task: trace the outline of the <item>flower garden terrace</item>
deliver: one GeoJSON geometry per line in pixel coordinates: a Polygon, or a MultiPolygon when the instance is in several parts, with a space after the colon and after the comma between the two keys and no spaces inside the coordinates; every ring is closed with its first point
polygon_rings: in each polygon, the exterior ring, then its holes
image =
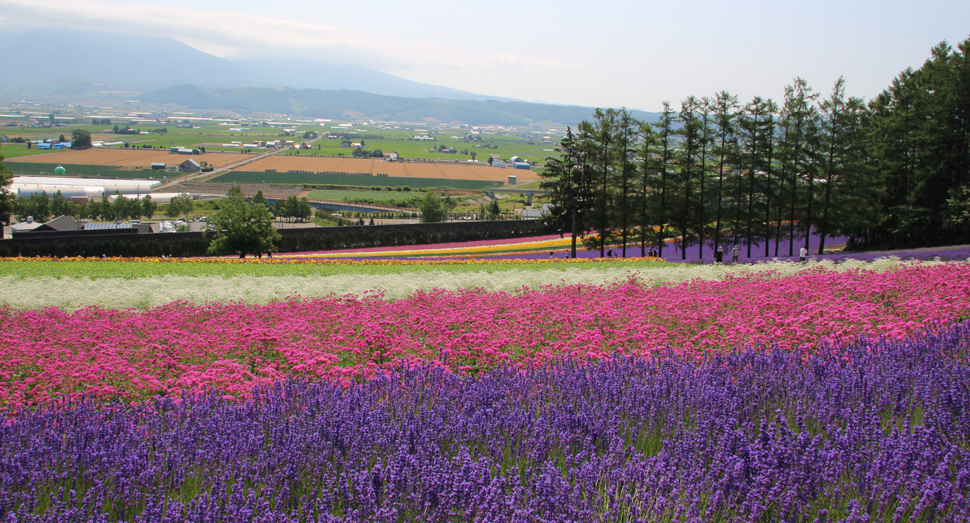
{"type": "Polygon", "coordinates": [[[970,516],[970,419],[968,323],[916,332],[903,340],[870,339],[836,342],[807,357],[784,351],[729,351],[699,363],[669,351],[649,358],[616,358],[592,365],[572,357],[522,369],[500,364],[474,379],[425,364],[386,373],[362,385],[344,388],[328,382],[278,381],[242,401],[218,391],[181,398],[163,397],[129,405],[71,401],[25,411],[0,423],[0,516],[17,521],[325,521],[329,522],[444,521],[497,522],[765,521],[890,522],[966,521],[970,516]]]}
{"type": "MultiPolygon", "coordinates": [[[[544,365],[567,355],[587,362],[623,356],[647,357],[665,350],[699,361],[745,345],[808,354],[828,343],[868,336],[901,339],[929,326],[970,316],[970,263],[904,263],[891,261],[867,269],[817,264],[809,269],[792,263],[749,272],[680,273],[681,281],[655,281],[627,270],[607,283],[610,273],[579,271],[593,283],[522,285],[511,271],[458,273],[465,278],[453,291],[439,287],[440,273],[429,273],[430,291],[408,287],[415,273],[344,276],[366,291],[355,294],[328,293],[316,298],[291,295],[260,300],[257,290],[269,286],[323,293],[330,287],[325,277],[240,276],[237,280],[220,277],[141,278],[122,280],[4,278],[4,291],[30,297],[49,285],[51,301],[63,299],[72,287],[108,289],[108,296],[123,303],[126,294],[146,285],[144,294],[166,296],[156,285],[180,287],[203,298],[197,305],[184,300],[140,309],[81,307],[73,311],[43,306],[2,309],[0,324],[6,340],[0,356],[0,403],[14,407],[85,394],[131,400],[215,389],[245,398],[255,387],[290,378],[335,381],[346,385],[408,366],[432,361],[455,373],[477,375],[499,365],[544,365]],[[486,290],[496,281],[508,290],[486,290]]],[[[550,275],[527,271],[548,283],[550,275]]]]}
{"type": "Polygon", "coordinates": [[[254,521],[667,521],[965,521],[970,487],[970,397],[967,392],[970,264],[963,262],[904,262],[896,258],[727,265],[669,264],[652,260],[435,260],[111,260],[21,259],[0,261],[0,404],[0,518],[21,521],[254,521]]]}

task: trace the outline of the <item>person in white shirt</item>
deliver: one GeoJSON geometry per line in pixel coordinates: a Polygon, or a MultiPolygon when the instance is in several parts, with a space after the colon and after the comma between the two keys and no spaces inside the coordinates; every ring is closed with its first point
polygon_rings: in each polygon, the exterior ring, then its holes
{"type": "Polygon", "coordinates": [[[808,252],[807,248],[804,246],[802,246],[799,252],[799,262],[805,262],[807,258],[808,252]]]}

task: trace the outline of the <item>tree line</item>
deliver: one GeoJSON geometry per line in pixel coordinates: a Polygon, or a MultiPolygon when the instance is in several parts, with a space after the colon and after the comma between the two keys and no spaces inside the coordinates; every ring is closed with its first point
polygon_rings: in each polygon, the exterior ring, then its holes
{"type": "Polygon", "coordinates": [[[725,90],[709,97],[687,96],[676,111],[665,101],[658,122],[637,121],[627,109],[597,109],[592,120],[584,120],[560,142],[560,157],[548,159],[542,186],[551,190],[555,209],[547,221],[575,238],[582,238],[587,248],[605,251],[609,245],[625,258],[630,250],[661,256],[670,239],[683,260],[688,246],[698,245],[700,258],[737,245],[749,256],[793,256],[814,235],[822,238],[817,252],[823,253],[826,239],[846,236],[851,246],[885,247],[935,245],[970,241],[970,38],[955,49],[942,42],[920,69],[904,71],[877,97],[869,102],[845,95],[845,80],[840,77],[826,93],[816,91],[800,78],[793,79],[780,102],[758,96],[745,103],[725,90]]]}

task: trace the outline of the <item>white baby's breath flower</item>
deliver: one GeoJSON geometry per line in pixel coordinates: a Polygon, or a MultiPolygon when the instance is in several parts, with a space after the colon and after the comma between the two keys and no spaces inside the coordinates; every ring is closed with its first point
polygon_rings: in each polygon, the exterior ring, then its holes
{"type": "Polygon", "coordinates": [[[389,274],[363,274],[354,272],[325,276],[170,276],[129,279],[111,278],[104,279],[0,276],[0,303],[18,309],[37,309],[54,306],[69,310],[93,306],[116,309],[129,308],[144,309],[179,301],[201,304],[208,302],[235,302],[263,304],[276,300],[352,295],[359,297],[380,291],[387,300],[403,299],[417,291],[469,289],[514,292],[545,287],[580,284],[603,286],[635,281],[643,285],[664,285],[680,283],[696,279],[709,280],[770,272],[774,277],[787,277],[802,271],[818,268],[839,271],[861,269],[882,272],[915,263],[930,265],[955,262],[902,262],[898,258],[888,257],[869,262],[850,260],[837,264],[827,261],[802,263],[778,261],[748,265],[708,265],[674,264],[653,268],[627,269],[572,265],[542,269],[535,268],[472,272],[429,270],[389,274]]]}

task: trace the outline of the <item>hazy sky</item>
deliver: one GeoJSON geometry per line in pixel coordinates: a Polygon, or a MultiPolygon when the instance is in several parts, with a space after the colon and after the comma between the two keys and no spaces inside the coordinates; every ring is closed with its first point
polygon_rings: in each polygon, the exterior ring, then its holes
{"type": "Polygon", "coordinates": [[[676,108],[686,95],[706,96],[725,89],[747,100],[756,95],[780,99],[785,85],[799,75],[824,94],[841,74],[846,77],[848,94],[867,98],[879,94],[903,68],[921,66],[933,46],[945,39],[954,45],[970,37],[970,1],[934,1],[854,0],[803,2],[767,1],[524,1],[494,0],[484,2],[279,0],[0,0],[0,32],[15,32],[53,24],[79,28],[128,31],[176,38],[203,51],[229,58],[289,55],[332,63],[363,65],[412,80],[490,95],[567,104],[637,108],[656,111],[666,99],[676,108]]]}

